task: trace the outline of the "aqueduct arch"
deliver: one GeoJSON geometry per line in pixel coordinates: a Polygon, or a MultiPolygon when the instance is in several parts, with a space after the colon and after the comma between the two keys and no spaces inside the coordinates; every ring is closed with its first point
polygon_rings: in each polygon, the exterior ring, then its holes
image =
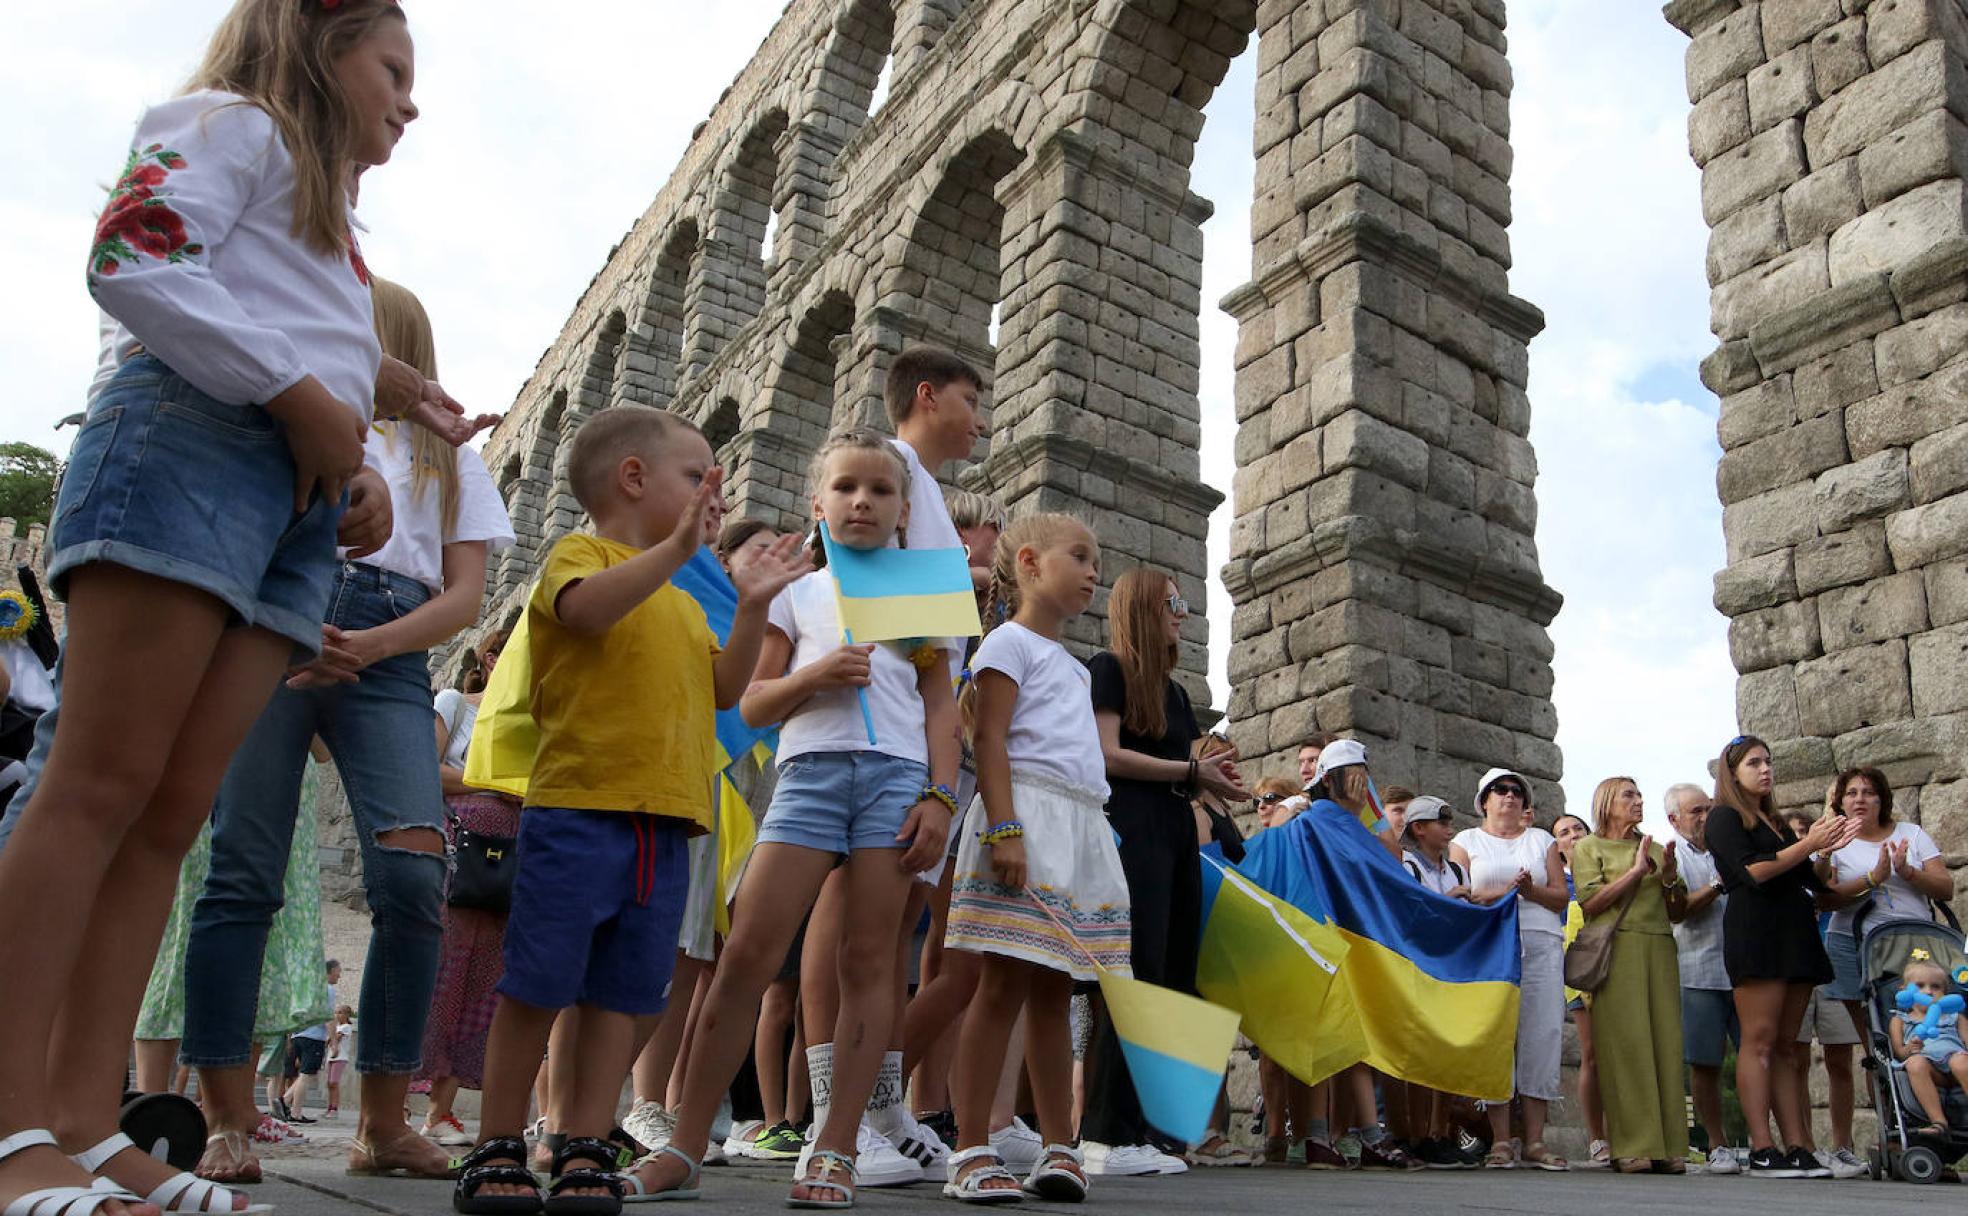
{"type": "MultiPolygon", "coordinates": [[[[964,474],[1015,509],[1075,510],[1095,524],[1112,577],[1136,563],[1168,568],[1195,605],[1211,572],[1203,538],[1222,493],[1199,480],[1201,238],[1212,205],[1189,188],[1204,107],[1253,37],[1258,58],[1251,280],[1220,303],[1239,321],[1232,550],[1232,729],[1246,756],[1269,759],[1315,728],[1345,730],[1374,744],[1384,770],[1447,793],[1506,763],[1533,777],[1541,807],[1558,807],[1560,760],[1547,629],[1561,598],[1542,579],[1536,547],[1527,347],[1542,315],[1509,292],[1510,77],[1502,0],[794,0],[590,286],[487,448],[523,537],[500,566],[494,614],[510,612],[539,546],[572,525],[564,482],[550,465],[567,428],[593,409],[632,399],[684,412],[718,436],[737,507],[792,525],[803,520],[807,457],[831,424],[876,419],[887,362],[910,341],[954,346],[984,370],[993,429],[976,465],[964,474]]],[[[1784,739],[1782,760],[1841,754],[1851,723],[1804,720],[1823,633],[1802,616],[1834,612],[1901,665],[1968,611],[1967,497],[1916,445],[1956,435],[1962,405],[1931,353],[1899,365],[1904,405],[1875,404],[1877,445],[1819,434],[1860,425],[1843,403],[1803,410],[1801,385],[1861,382],[1820,334],[1774,357],[1770,328],[1824,286],[1834,315],[1918,324],[1907,295],[1937,301],[1924,332],[1959,343],[1964,241],[1906,237],[1938,208],[1960,228],[1959,132],[1945,111],[1968,113],[1957,0],[1675,0],[1668,15],[1694,36],[1695,153],[1708,167],[1731,569],[1718,580],[1718,604],[1736,618],[1744,722],[1784,739]],[[1836,503],[1829,521],[1880,534],[1841,570],[1930,555],[1955,616],[1811,603],[1799,504],[1836,503]],[[1875,220],[1863,146],[1883,120],[1822,86],[1892,95],[1934,161],[1922,209],[1882,201],[1875,220]],[[1837,144],[1862,205],[1833,224],[1832,183],[1804,176],[1806,153],[1837,144]],[[1823,226],[1814,246],[1771,243],[1771,211],[1823,226]],[[1895,450],[1902,502],[1846,507],[1883,491],[1870,460],[1895,450]],[[1846,36],[1796,102],[1798,48],[1815,64],[1828,29],[1846,36]],[[1839,267],[1857,258],[1870,286],[1852,288],[1839,267]]],[[[1895,738],[1933,753],[1961,695],[1913,677],[1895,738]]],[[[1182,671],[1201,693],[1208,622],[1198,615],[1185,635],[1182,671]]]]}

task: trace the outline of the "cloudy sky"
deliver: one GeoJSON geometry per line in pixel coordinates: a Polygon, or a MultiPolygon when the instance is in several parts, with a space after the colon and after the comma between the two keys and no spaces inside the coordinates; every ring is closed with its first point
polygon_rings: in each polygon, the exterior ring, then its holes
{"type": "MultiPolygon", "coordinates": [[[[1710,607],[1711,575],[1724,559],[1713,481],[1715,404],[1694,373],[1710,347],[1697,174],[1686,154],[1681,38],[1650,5],[1609,5],[1597,0],[1514,0],[1510,7],[1515,160],[1512,290],[1544,309],[1550,326],[1531,346],[1543,570],[1568,601],[1553,628],[1568,800],[1582,808],[1600,777],[1627,773],[1640,780],[1653,818],[1668,782],[1699,777],[1734,725],[1724,620],[1710,607]]],[[[430,0],[412,9],[419,48],[417,99],[424,111],[392,164],[364,184],[365,251],[372,265],[417,289],[433,314],[445,384],[475,408],[504,409],[602,260],[665,180],[698,123],[782,10],[777,0],[692,5],[594,0],[554,7],[500,0],[430,0]]],[[[14,387],[0,406],[0,437],[65,448],[51,424],[78,408],[95,360],[94,314],[82,284],[83,259],[103,188],[115,177],[139,108],[176,91],[227,4],[220,0],[73,0],[11,11],[8,73],[0,81],[0,103],[14,117],[0,133],[8,179],[0,203],[14,289],[0,293],[0,358],[14,387]]],[[[1205,480],[1229,488],[1233,324],[1213,303],[1248,278],[1254,45],[1212,101],[1192,187],[1218,205],[1206,232],[1204,339],[1205,480]]],[[[1212,565],[1227,556],[1228,504],[1212,528],[1212,565]]],[[[1214,631],[1219,700],[1227,624],[1214,631]]],[[[1215,590],[1209,615],[1227,623],[1228,599],[1215,590]]]]}

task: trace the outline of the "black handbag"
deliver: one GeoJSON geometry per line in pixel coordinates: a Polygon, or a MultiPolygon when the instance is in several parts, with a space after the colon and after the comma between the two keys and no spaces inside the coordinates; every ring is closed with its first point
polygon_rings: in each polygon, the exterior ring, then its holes
{"type": "Polygon", "coordinates": [[[447,902],[450,907],[482,910],[502,914],[509,912],[516,868],[516,838],[483,834],[458,826],[455,831],[452,851],[447,902]]]}

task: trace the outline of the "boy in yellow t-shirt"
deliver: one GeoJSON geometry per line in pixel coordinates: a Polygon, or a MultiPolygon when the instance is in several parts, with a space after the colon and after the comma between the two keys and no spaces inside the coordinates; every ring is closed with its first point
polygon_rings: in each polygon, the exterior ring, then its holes
{"type": "Polygon", "coordinates": [[[568,463],[573,492],[594,521],[595,535],[567,535],[554,546],[526,610],[533,681],[530,706],[541,733],[521,824],[498,1004],[488,1039],[481,1140],[458,1183],[453,1206],[461,1213],[512,1211],[514,1198],[538,1200],[521,1138],[531,1085],[557,1011],[579,1004],[582,1028],[571,1067],[577,1077],[548,1192],[592,1211],[618,1210],[625,1182],[613,1172],[617,1148],[605,1140],[633,1054],[634,1020],[664,1009],[687,888],[686,838],[709,830],[715,757],[714,709],[735,705],[752,676],[772,597],[812,568],[793,533],[732,575],[739,601],[727,644],[720,649],[698,604],[669,580],[701,544],[702,520],[722,481],[711,450],[698,428],[676,415],[648,407],[621,406],[596,414],[576,434],[568,463]]]}

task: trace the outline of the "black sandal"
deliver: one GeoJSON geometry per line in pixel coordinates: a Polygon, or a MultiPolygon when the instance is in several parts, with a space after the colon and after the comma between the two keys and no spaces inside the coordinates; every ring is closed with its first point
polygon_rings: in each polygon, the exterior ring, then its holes
{"type": "Polygon", "coordinates": [[[543,1198],[534,1175],[525,1165],[527,1149],[519,1137],[501,1137],[482,1142],[460,1162],[462,1171],[454,1187],[452,1206],[462,1216],[536,1216],[543,1211],[543,1198]],[[480,1189],[488,1184],[530,1187],[531,1194],[479,1195],[480,1189]]]}
{"type": "Polygon", "coordinates": [[[555,1154],[552,1177],[548,1185],[542,1210],[550,1216],[620,1216],[626,1184],[616,1169],[621,1146],[596,1137],[575,1137],[569,1139],[555,1154]],[[564,1194],[564,1190],[606,1188],[608,1195],[564,1194]],[[598,1167],[566,1168],[572,1160],[587,1161],[598,1167]]]}

